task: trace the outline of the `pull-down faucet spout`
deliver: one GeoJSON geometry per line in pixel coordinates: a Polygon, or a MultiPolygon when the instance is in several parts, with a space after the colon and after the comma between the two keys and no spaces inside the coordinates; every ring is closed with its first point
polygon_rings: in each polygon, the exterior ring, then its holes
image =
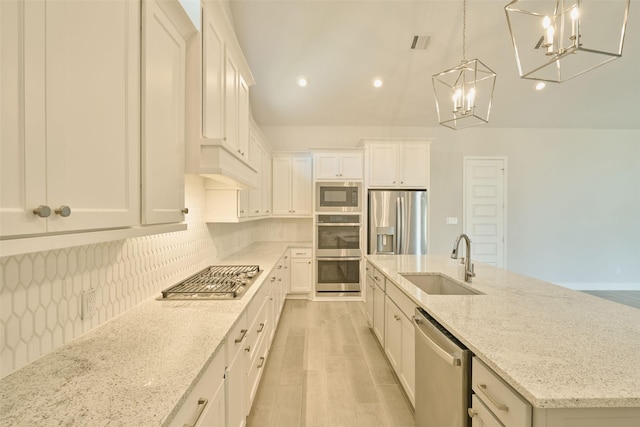
{"type": "Polygon", "coordinates": [[[454,243],[451,258],[456,260],[458,257],[460,239],[465,239],[466,258],[463,258],[465,266],[465,282],[471,283],[474,276],[475,278],[474,266],[471,262],[470,258],[471,250],[471,241],[466,234],[460,234],[456,239],[454,243]]]}

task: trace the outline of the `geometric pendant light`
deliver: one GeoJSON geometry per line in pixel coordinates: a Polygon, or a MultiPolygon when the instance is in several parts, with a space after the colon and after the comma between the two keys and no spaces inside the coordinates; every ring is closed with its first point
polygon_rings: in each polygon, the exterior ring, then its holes
{"type": "Polygon", "coordinates": [[[522,78],[561,83],[620,57],[621,58],[630,0],[615,0],[599,1],[577,0],[515,0],[504,7],[516,57],[519,73],[522,78]]]}
{"type": "Polygon", "coordinates": [[[488,122],[495,85],[496,73],[478,59],[465,60],[466,28],[466,0],[463,0],[462,60],[459,65],[432,76],[438,120],[440,124],[456,130],[486,123],[488,122]]]}

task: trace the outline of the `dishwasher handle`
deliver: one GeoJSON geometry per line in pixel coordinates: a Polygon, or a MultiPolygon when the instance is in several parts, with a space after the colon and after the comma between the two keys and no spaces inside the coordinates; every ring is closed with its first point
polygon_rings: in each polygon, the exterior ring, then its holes
{"type": "Polygon", "coordinates": [[[448,363],[452,366],[461,366],[461,359],[454,354],[448,352],[442,348],[429,337],[425,332],[422,325],[425,321],[414,315],[413,319],[416,325],[416,331],[419,331],[421,336],[423,340],[437,355],[448,363]]]}

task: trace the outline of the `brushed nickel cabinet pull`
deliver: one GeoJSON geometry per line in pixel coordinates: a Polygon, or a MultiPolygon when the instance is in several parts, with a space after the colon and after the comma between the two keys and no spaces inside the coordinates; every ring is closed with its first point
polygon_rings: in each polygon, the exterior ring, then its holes
{"type": "Polygon", "coordinates": [[[251,347],[250,345],[246,347],[245,350],[246,352],[250,352],[251,351],[251,347]]]}
{"type": "Polygon", "coordinates": [[[261,357],[260,359],[261,361],[257,367],[259,369],[263,367],[265,362],[265,357],[261,357]]]}
{"type": "Polygon", "coordinates": [[[62,206],[61,206],[53,212],[62,217],[66,217],[70,216],[71,212],[71,210],[69,206],[64,205],[62,206]]]}
{"type": "Polygon", "coordinates": [[[486,384],[478,384],[479,388],[483,393],[496,407],[499,410],[507,412],[509,411],[509,409],[507,405],[503,403],[499,403],[488,391],[487,386],[486,384]]]}
{"type": "Polygon", "coordinates": [[[265,324],[266,323],[261,323],[258,329],[257,330],[258,333],[261,333],[263,331],[265,324]]]}
{"type": "Polygon", "coordinates": [[[240,337],[235,339],[235,343],[240,343],[245,337],[248,331],[247,329],[241,329],[241,333],[240,337]]]}
{"type": "Polygon", "coordinates": [[[33,209],[33,214],[41,218],[46,218],[50,216],[51,214],[51,210],[49,206],[43,205],[39,205],[39,206],[33,209]]]}
{"type": "Polygon", "coordinates": [[[188,214],[189,213],[189,209],[188,208],[184,208],[180,211],[184,214],[188,214]]]}
{"type": "Polygon", "coordinates": [[[191,423],[185,424],[184,427],[194,427],[198,421],[202,414],[205,408],[208,403],[208,400],[204,398],[200,398],[198,401],[198,409],[191,423]]]}
{"type": "Polygon", "coordinates": [[[474,418],[477,414],[477,411],[472,408],[468,408],[468,414],[470,418],[474,418]]]}

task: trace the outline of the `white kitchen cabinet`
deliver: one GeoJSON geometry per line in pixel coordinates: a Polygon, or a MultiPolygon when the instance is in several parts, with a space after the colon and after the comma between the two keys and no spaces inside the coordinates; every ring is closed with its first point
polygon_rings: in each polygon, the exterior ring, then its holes
{"type": "Polygon", "coordinates": [[[1,2],[2,36],[2,112],[0,226],[3,236],[28,235],[42,233],[125,227],[140,224],[140,2],[15,1],[1,2]],[[41,218],[33,211],[42,206],[39,211],[41,218]]]}
{"type": "MultiPolygon", "coordinates": [[[[395,304],[394,300],[387,295],[385,298],[385,341],[384,348],[388,359],[400,381],[412,404],[415,405],[415,332],[412,322],[400,308],[395,304]]],[[[392,283],[388,286],[394,286],[392,283]]]]}
{"type": "Polygon", "coordinates": [[[225,370],[225,350],[223,345],[193,388],[176,414],[169,424],[172,427],[184,427],[186,424],[194,427],[226,427],[225,370]]]}
{"type": "Polygon", "coordinates": [[[364,141],[365,148],[367,153],[368,186],[372,188],[401,188],[428,189],[430,182],[430,140],[421,141],[396,141],[380,142],[364,141]]]}
{"type": "Polygon", "coordinates": [[[363,151],[345,150],[344,151],[318,152],[314,153],[315,180],[363,180],[363,151]]]}
{"type": "Polygon", "coordinates": [[[261,176],[260,180],[261,190],[261,210],[262,216],[270,216],[272,208],[272,158],[270,154],[267,150],[263,149],[261,159],[261,176]]]}
{"type": "Polygon", "coordinates": [[[374,304],[375,284],[372,277],[374,267],[367,263],[365,269],[366,270],[365,281],[367,289],[365,290],[367,291],[365,304],[367,321],[370,327],[373,327],[374,309],[374,304]]]}
{"type": "Polygon", "coordinates": [[[306,155],[293,155],[289,156],[275,155],[273,158],[273,179],[272,183],[273,201],[273,214],[281,216],[309,216],[312,212],[312,160],[310,156],[306,155]]]}
{"type": "Polygon", "coordinates": [[[290,285],[289,292],[296,294],[309,294],[312,290],[312,252],[311,248],[291,248],[290,253],[290,285]]]}
{"type": "Polygon", "coordinates": [[[498,420],[476,395],[472,395],[472,407],[470,411],[469,409],[469,414],[472,420],[472,427],[504,427],[498,420]]]}
{"type": "Polygon", "coordinates": [[[142,224],[157,224],[183,221],[185,212],[184,199],[184,158],[185,140],[184,131],[186,43],[182,35],[155,1],[145,1],[143,11],[142,50],[142,118],[142,224]]]}
{"type": "Polygon", "coordinates": [[[385,339],[385,288],[385,278],[376,271],[372,277],[374,285],[373,300],[374,309],[373,316],[373,331],[381,345],[384,347],[385,339]]]}
{"type": "Polygon", "coordinates": [[[249,87],[255,83],[232,27],[222,6],[217,2],[204,2],[202,12],[202,33],[191,39],[187,47],[187,83],[186,100],[187,104],[186,133],[186,169],[188,173],[196,173],[219,181],[230,187],[238,188],[237,183],[253,188],[258,184],[257,174],[249,159],[249,125],[250,121],[249,102],[249,87]]]}

